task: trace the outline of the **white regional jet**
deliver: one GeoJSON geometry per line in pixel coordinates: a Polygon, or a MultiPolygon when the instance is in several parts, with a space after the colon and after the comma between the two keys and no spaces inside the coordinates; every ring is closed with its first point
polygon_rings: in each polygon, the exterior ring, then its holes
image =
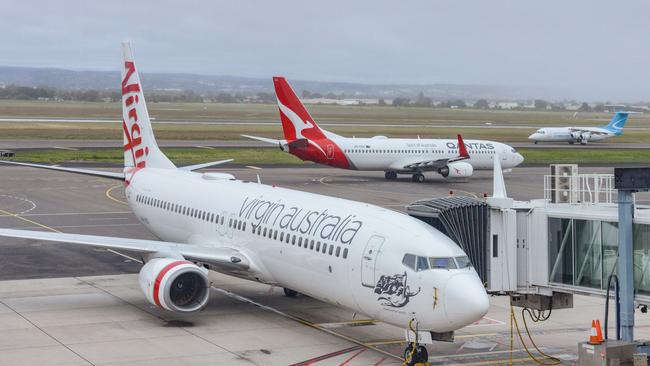
{"type": "Polygon", "coordinates": [[[535,145],[539,142],[567,142],[571,144],[578,142],[582,145],[586,144],[590,141],[600,141],[614,136],[618,136],[622,135],[624,127],[629,115],[634,112],[619,111],[615,113],[608,125],[600,127],[553,127],[541,128],[529,136],[529,139],[534,141],[535,145]]]}
{"type": "Polygon", "coordinates": [[[467,140],[464,145],[455,140],[437,139],[405,139],[377,136],[370,138],[346,138],[320,128],[299,99],[284,77],[273,77],[285,140],[279,140],[247,135],[242,136],[278,145],[283,151],[293,154],[301,159],[345,169],[369,171],[385,171],[385,179],[396,179],[398,174],[411,174],[414,182],[424,182],[425,178],[423,172],[434,171],[446,178],[458,178],[470,177],[474,170],[493,169],[495,156],[499,156],[502,168],[510,169],[522,163],[524,159],[514,148],[503,143],[481,140],[467,140]]]}
{"type": "Polygon", "coordinates": [[[6,229],[0,229],[0,236],[50,241],[139,252],[146,261],[139,274],[139,282],[148,302],[165,310],[183,313],[199,311],[207,305],[210,292],[209,270],[285,288],[288,297],[297,292],[362,313],[395,326],[404,327],[415,318],[420,331],[443,333],[455,330],[477,321],[487,313],[489,305],[487,293],[463,250],[449,238],[430,226],[410,216],[369,204],[238,180],[226,173],[199,173],[192,170],[224,162],[217,162],[178,168],[159,149],[155,140],[130,46],[127,42],[123,45],[124,65],[121,88],[122,92],[124,151],[124,172],[120,173],[2,161],[7,163],[123,180],[128,203],[140,222],[161,240],[152,240],[6,229]]]}

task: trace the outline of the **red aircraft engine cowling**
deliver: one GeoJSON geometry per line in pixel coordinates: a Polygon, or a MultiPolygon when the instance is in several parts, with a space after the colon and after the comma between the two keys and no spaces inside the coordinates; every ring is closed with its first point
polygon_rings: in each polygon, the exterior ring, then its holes
{"type": "Polygon", "coordinates": [[[149,302],[165,310],[184,313],[202,310],[208,302],[210,285],[207,269],[200,267],[189,261],[169,258],[156,258],[147,262],[142,268],[139,274],[139,284],[149,302]]]}

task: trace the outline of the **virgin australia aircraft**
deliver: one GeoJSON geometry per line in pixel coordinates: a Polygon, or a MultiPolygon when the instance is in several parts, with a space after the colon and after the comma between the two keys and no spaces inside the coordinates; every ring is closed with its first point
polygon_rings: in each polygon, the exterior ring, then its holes
{"type": "Polygon", "coordinates": [[[378,136],[371,138],[346,138],[320,128],[283,77],[273,77],[285,140],[279,140],[247,135],[242,136],[278,145],[283,151],[293,154],[301,159],[345,169],[371,171],[385,171],[385,179],[396,179],[399,174],[411,174],[413,182],[425,182],[424,172],[434,171],[446,178],[461,178],[470,177],[474,170],[492,169],[494,165],[494,158],[499,155],[502,168],[510,169],[522,163],[524,159],[514,148],[502,143],[480,140],[468,140],[463,144],[459,134],[459,140],[431,139],[401,139],[378,136]]]}
{"type": "Polygon", "coordinates": [[[453,241],[430,226],[412,217],[369,204],[238,180],[228,173],[199,173],[192,170],[226,162],[222,161],[178,168],[160,151],[155,140],[139,78],[129,43],[123,45],[124,61],[122,84],[124,155],[124,171],[120,173],[2,161],[6,163],[102,177],[124,181],[126,199],[139,221],[161,240],[151,240],[20,230],[0,229],[0,236],[32,239],[139,252],[146,261],[139,274],[139,283],[148,301],[164,310],[183,313],[199,311],[207,305],[210,292],[209,270],[284,288],[288,297],[300,293],[365,314],[375,319],[403,328],[414,317],[420,330],[439,333],[455,330],[477,321],[488,311],[489,303],[486,291],[464,252],[453,241]]]}
{"type": "Polygon", "coordinates": [[[540,141],[545,142],[567,142],[571,144],[578,142],[582,145],[586,144],[590,141],[599,141],[613,137],[622,135],[624,127],[629,115],[634,112],[619,111],[615,113],[608,125],[600,127],[567,127],[551,128],[553,127],[541,128],[528,137],[536,144],[540,141]]]}

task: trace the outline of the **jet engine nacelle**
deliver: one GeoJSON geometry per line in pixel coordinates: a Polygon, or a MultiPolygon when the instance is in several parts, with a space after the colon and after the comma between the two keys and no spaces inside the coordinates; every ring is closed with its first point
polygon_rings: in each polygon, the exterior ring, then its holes
{"type": "Polygon", "coordinates": [[[177,312],[193,312],[203,309],[208,302],[210,283],[208,277],[208,270],[200,267],[189,261],[167,258],[154,258],[146,263],[142,268],[139,274],[139,284],[149,302],[165,310],[177,312]]]}
{"type": "Polygon", "coordinates": [[[462,161],[460,162],[453,162],[439,169],[438,171],[443,177],[448,178],[463,178],[470,177],[473,173],[473,168],[471,164],[462,161]]]}

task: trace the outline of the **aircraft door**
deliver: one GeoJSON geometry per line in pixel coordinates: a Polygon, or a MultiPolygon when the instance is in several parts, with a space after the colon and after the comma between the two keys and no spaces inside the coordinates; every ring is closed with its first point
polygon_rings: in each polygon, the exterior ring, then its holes
{"type": "Polygon", "coordinates": [[[373,235],[367,243],[362,256],[361,271],[361,281],[363,286],[370,287],[374,287],[376,283],[375,276],[375,270],[377,258],[385,240],[382,236],[373,235]]]}

